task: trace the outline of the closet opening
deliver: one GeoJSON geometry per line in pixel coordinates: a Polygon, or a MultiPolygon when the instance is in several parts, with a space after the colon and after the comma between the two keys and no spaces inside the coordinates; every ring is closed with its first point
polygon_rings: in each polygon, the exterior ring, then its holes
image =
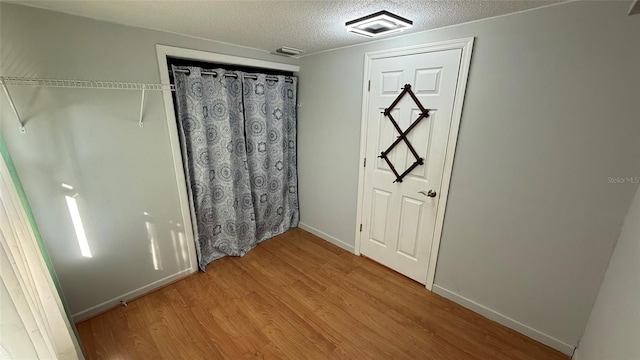
{"type": "Polygon", "coordinates": [[[261,242],[278,235],[299,224],[296,141],[297,119],[297,79],[294,72],[166,57],[169,81],[177,90],[171,95],[186,188],[198,266],[203,272],[208,264],[224,256],[243,256],[261,242]]]}

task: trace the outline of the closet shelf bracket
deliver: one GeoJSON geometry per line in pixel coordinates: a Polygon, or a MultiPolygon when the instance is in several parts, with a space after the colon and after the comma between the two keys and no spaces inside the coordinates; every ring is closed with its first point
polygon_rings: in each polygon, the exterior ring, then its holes
{"type": "Polygon", "coordinates": [[[143,128],[143,112],[144,106],[145,90],[145,86],[142,87],[141,96],[140,112],[139,117],[139,127],[142,128],[143,128]]]}
{"type": "Polygon", "coordinates": [[[19,123],[19,130],[21,134],[26,134],[26,129],[14,103],[14,102],[6,86],[4,79],[0,76],[0,86],[1,84],[3,90],[16,117],[19,123]]]}

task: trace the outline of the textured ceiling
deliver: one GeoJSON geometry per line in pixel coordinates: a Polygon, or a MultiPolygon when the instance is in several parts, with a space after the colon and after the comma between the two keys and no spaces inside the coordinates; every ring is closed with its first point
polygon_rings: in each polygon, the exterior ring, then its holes
{"type": "MultiPolygon", "coordinates": [[[[384,9],[414,21],[414,27],[403,34],[431,29],[524,10],[554,3],[560,0],[535,0],[454,1],[450,0],[428,1],[385,0],[379,1],[364,0],[348,1],[186,1],[182,0],[112,1],[99,0],[69,1],[52,0],[44,1],[26,1],[18,0],[10,2],[134,26],[165,31],[245,46],[272,52],[277,48],[287,46],[305,50],[307,54],[373,40],[344,30],[344,22],[384,9]]],[[[396,32],[379,38],[398,36],[396,32]]]]}

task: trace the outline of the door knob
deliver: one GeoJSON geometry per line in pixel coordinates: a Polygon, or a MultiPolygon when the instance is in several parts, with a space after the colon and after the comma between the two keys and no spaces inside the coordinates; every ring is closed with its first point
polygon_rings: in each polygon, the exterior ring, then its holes
{"type": "Polygon", "coordinates": [[[429,192],[421,191],[419,191],[419,193],[429,197],[434,197],[438,194],[434,191],[432,190],[427,191],[429,192]]]}

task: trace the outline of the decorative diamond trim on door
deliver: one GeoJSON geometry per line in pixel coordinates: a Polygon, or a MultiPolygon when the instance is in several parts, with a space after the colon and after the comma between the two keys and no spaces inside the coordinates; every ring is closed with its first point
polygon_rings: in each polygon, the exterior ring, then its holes
{"type": "Polygon", "coordinates": [[[396,177],[395,182],[401,183],[404,177],[412,171],[416,167],[424,164],[424,159],[419,156],[410,142],[407,137],[411,130],[416,127],[421,120],[429,116],[429,110],[425,109],[412,90],[410,84],[405,84],[403,90],[383,113],[391,122],[400,135],[398,137],[379,157],[385,160],[396,177]],[[404,131],[401,129],[391,114],[391,112],[399,102],[408,93],[420,110],[421,112],[418,118],[404,131]],[[403,140],[416,160],[416,161],[400,175],[387,156],[395,146],[399,144],[403,140]]]}

